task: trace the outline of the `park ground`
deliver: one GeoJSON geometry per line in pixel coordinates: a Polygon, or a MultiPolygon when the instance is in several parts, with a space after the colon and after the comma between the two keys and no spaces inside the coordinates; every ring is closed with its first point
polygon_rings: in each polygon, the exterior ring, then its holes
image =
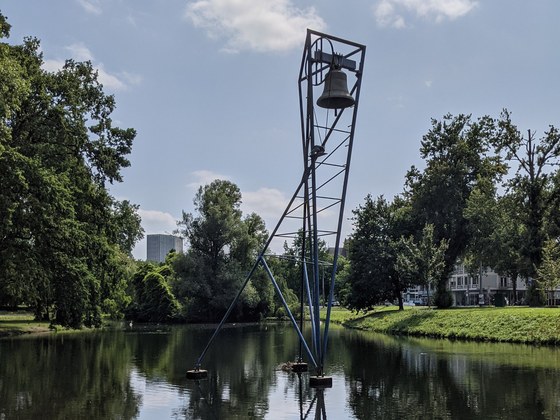
{"type": "Polygon", "coordinates": [[[394,307],[380,307],[366,313],[356,313],[342,309],[333,311],[331,320],[348,328],[398,335],[404,335],[467,340],[560,345],[560,308],[505,307],[504,308],[486,307],[457,308],[442,310],[432,309],[425,307],[408,307],[403,311],[399,311],[394,307]]]}
{"type": "MultiPolygon", "coordinates": [[[[440,310],[423,307],[408,307],[403,312],[392,306],[381,306],[367,312],[355,312],[339,307],[332,307],[331,322],[350,328],[391,334],[467,340],[560,345],[560,308],[551,308],[507,307],[503,308],[485,307],[481,308],[475,307],[440,310]]],[[[0,337],[57,331],[51,328],[49,322],[34,321],[32,313],[24,311],[0,311],[0,337]]],[[[325,315],[324,309],[322,315],[323,319],[325,315]]]]}

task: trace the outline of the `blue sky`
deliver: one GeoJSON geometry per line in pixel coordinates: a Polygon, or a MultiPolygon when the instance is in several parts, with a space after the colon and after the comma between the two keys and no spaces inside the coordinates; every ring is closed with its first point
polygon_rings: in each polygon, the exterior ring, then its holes
{"type": "MultiPolygon", "coordinates": [[[[422,136],[429,129],[431,118],[441,119],[446,113],[498,116],[502,108],[508,108],[521,131],[531,129],[542,135],[550,124],[560,126],[560,24],[560,4],[559,0],[373,0],[335,1],[287,0],[4,0],[0,7],[12,26],[10,43],[20,43],[25,35],[40,38],[47,70],[57,70],[66,58],[92,61],[107,92],[114,94],[118,105],[113,119],[122,127],[134,127],[138,133],[131,157],[132,166],[124,170],[124,183],[110,187],[113,195],[139,204],[145,233],[172,232],[183,210],[193,212],[192,200],[198,186],[217,178],[232,180],[242,189],[244,212],[257,211],[272,229],[302,175],[297,79],[307,27],[366,45],[367,49],[346,208],[347,219],[368,193],[390,197],[401,192],[405,173],[412,164],[422,166],[418,152],[422,136]]],[[[133,255],[144,260],[147,248],[142,240],[133,255]]],[[[345,223],[344,234],[351,232],[351,221],[345,223]]]]}

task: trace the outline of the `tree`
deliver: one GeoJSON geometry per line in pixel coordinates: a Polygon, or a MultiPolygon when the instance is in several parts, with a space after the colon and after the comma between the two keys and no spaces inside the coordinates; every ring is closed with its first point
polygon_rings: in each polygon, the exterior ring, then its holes
{"type": "Polygon", "coordinates": [[[112,208],[112,222],[108,233],[111,237],[111,241],[119,246],[119,248],[129,256],[132,256],[132,251],[136,243],[143,238],[144,231],[141,225],[141,219],[138,213],[139,205],[131,204],[128,200],[118,201],[113,199],[112,208]]]}
{"type": "Polygon", "coordinates": [[[479,178],[477,182],[466,201],[466,206],[464,212],[464,216],[468,223],[467,229],[470,238],[465,251],[475,263],[477,273],[479,267],[485,267],[494,266],[495,261],[496,239],[495,235],[499,218],[499,207],[497,203],[496,192],[496,186],[487,178],[479,178]]]}
{"type": "Polygon", "coordinates": [[[400,238],[396,246],[397,250],[396,268],[402,278],[408,278],[410,284],[419,284],[425,286],[427,291],[428,305],[430,305],[430,289],[440,277],[445,265],[445,252],[448,245],[448,241],[444,239],[437,244],[434,239],[434,229],[433,225],[428,224],[423,227],[421,239],[416,243],[412,236],[405,238],[404,236],[400,238]]]}
{"type": "Polygon", "coordinates": [[[383,197],[379,197],[374,201],[369,194],[365,199],[365,203],[353,211],[354,229],[349,241],[349,255],[350,267],[347,280],[350,286],[346,302],[349,308],[357,310],[366,310],[383,301],[397,299],[401,310],[403,309],[402,292],[409,284],[406,277],[401,276],[397,268],[397,253],[396,244],[402,235],[402,231],[398,216],[398,206],[392,206],[383,197]]]}
{"type": "MultiPolygon", "coordinates": [[[[106,183],[122,182],[121,169],[130,165],[126,156],[130,153],[135,133],[134,129],[121,129],[112,125],[111,114],[115,107],[114,97],[104,93],[90,62],[80,63],[68,60],[60,71],[53,73],[41,69],[43,63],[38,39],[27,38],[22,45],[0,44],[0,213],[0,293],[11,304],[27,304],[34,307],[37,317],[73,327],[99,324],[104,303],[110,301],[118,281],[110,276],[117,273],[118,252],[128,253],[132,245],[142,234],[135,206],[122,204],[112,198],[105,187],[106,183]]],[[[9,26],[0,14],[1,36],[9,36],[9,26]]]]}
{"type": "MultiPolygon", "coordinates": [[[[284,244],[284,252],[282,258],[282,271],[288,287],[297,295],[298,299],[301,299],[302,269],[303,268],[302,259],[303,229],[299,229],[296,236],[293,240],[290,247],[286,241],[284,244]]],[[[318,242],[319,277],[322,281],[321,293],[324,298],[328,295],[329,291],[325,289],[325,279],[331,279],[333,257],[328,252],[327,243],[319,237],[318,242]]],[[[307,248],[305,257],[308,264],[309,275],[311,278],[311,266],[309,263],[312,259],[311,254],[312,250],[307,248]]],[[[304,301],[306,299],[304,293],[304,301]]]]}
{"type": "Polygon", "coordinates": [[[558,169],[551,174],[551,182],[552,188],[550,200],[550,204],[548,207],[545,217],[546,224],[545,229],[548,233],[549,237],[554,238],[560,237],[560,169],[558,169]]]}
{"type": "MultiPolygon", "coordinates": [[[[258,215],[252,214],[243,219],[240,208],[241,200],[241,192],[235,184],[224,180],[215,180],[210,184],[199,188],[194,200],[196,215],[183,213],[183,220],[179,222],[181,232],[188,240],[190,247],[186,255],[177,257],[173,265],[178,277],[176,288],[178,297],[184,301],[187,319],[194,321],[209,321],[219,319],[223,314],[240,288],[247,272],[250,268],[268,235],[263,221],[258,215]]],[[[244,312],[255,314],[259,301],[257,289],[268,296],[269,291],[263,282],[253,279],[242,296],[240,310],[233,316],[242,317],[244,312]]]]}
{"type": "Polygon", "coordinates": [[[487,179],[492,183],[502,176],[506,169],[499,156],[492,154],[492,145],[498,135],[498,131],[495,121],[489,117],[483,117],[473,122],[470,116],[462,115],[454,117],[448,114],[440,121],[432,120],[432,127],[422,140],[420,152],[422,157],[426,162],[426,167],[422,172],[413,166],[407,173],[405,189],[405,198],[410,201],[411,207],[412,219],[418,230],[427,224],[434,225],[434,235],[436,242],[445,239],[449,241],[445,256],[445,265],[437,282],[435,304],[440,307],[449,305],[447,286],[447,281],[458,258],[463,254],[470,239],[470,234],[464,212],[469,196],[480,179],[487,179]]]}
{"type": "Polygon", "coordinates": [[[161,273],[156,270],[149,273],[143,278],[143,296],[146,298],[141,307],[141,320],[151,322],[161,322],[170,321],[178,315],[180,308],[179,304],[172,292],[167,280],[161,273]]]}
{"type": "Polygon", "coordinates": [[[543,249],[543,256],[541,264],[537,269],[537,280],[538,284],[544,291],[547,297],[548,305],[550,306],[554,305],[555,299],[554,297],[555,291],[560,285],[560,247],[557,241],[548,239],[545,243],[543,249]]]}
{"type": "Polygon", "coordinates": [[[522,270],[523,260],[521,253],[525,228],[521,221],[522,217],[520,208],[518,205],[518,199],[514,196],[515,192],[511,191],[498,198],[496,205],[497,219],[495,229],[492,236],[494,239],[492,243],[493,249],[493,262],[492,267],[498,274],[508,277],[512,280],[512,284],[514,300],[514,304],[518,301],[517,286],[517,278],[522,270]]]}
{"type": "Polygon", "coordinates": [[[527,137],[523,136],[511,121],[510,113],[505,110],[500,121],[501,134],[496,140],[496,147],[498,151],[504,151],[508,160],[517,163],[516,174],[510,182],[510,188],[514,191],[518,201],[520,221],[524,227],[521,254],[524,260],[521,269],[521,274],[527,279],[536,275],[536,269],[541,263],[543,246],[547,234],[545,230],[546,225],[545,216],[554,212],[552,206],[557,199],[558,193],[555,187],[553,173],[549,169],[560,166],[560,133],[552,124],[543,137],[537,140],[534,132],[528,131],[527,137]]]}

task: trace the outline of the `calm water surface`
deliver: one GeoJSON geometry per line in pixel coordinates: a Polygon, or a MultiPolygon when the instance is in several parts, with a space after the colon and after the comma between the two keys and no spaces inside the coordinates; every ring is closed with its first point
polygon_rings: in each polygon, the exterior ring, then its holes
{"type": "Polygon", "coordinates": [[[484,344],[401,338],[350,331],[335,327],[331,329],[327,374],[333,377],[333,387],[322,392],[308,387],[308,374],[298,375],[280,370],[279,365],[297,356],[297,337],[289,324],[230,326],[222,331],[207,354],[203,367],[209,371],[209,379],[198,382],[186,380],[185,376],[214,330],[214,326],[142,327],[113,331],[17,338],[0,340],[0,420],[17,419],[353,419],[560,419],[560,350],[553,348],[500,344],[484,344]]]}

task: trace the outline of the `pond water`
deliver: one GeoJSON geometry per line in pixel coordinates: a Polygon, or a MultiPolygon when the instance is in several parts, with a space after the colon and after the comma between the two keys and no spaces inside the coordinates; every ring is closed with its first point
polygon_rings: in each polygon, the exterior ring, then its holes
{"type": "Polygon", "coordinates": [[[335,326],[331,327],[326,374],[333,377],[333,387],[322,391],[309,387],[309,374],[288,373],[278,368],[282,363],[297,358],[298,339],[290,324],[229,325],[222,330],[205,357],[203,368],[209,371],[208,379],[197,382],[186,379],[185,372],[190,369],[214,330],[214,326],[135,327],[112,331],[13,338],[0,340],[0,420],[18,419],[336,419],[560,419],[560,349],[506,344],[471,343],[386,336],[342,329],[335,326]]]}

